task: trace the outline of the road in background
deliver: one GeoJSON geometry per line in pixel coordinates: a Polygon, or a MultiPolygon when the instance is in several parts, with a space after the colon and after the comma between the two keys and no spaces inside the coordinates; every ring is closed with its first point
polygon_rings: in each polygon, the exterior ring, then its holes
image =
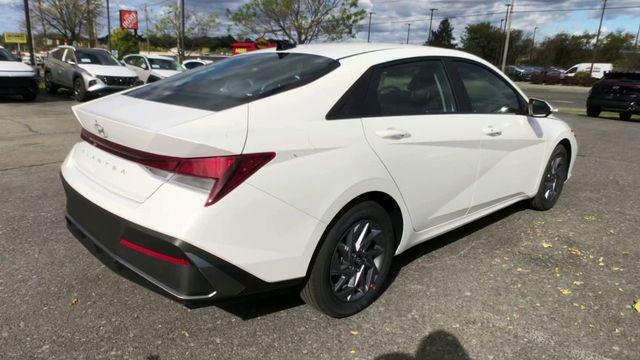
{"type": "Polygon", "coordinates": [[[541,85],[535,85],[527,83],[516,83],[530,98],[536,98],[548,101],[555,107],[561,109],[578,109],[586,112],[586,102],[590,88],[571,86],[565,86],[555,85],[551,86],[541,85]]]}
{"type": "MultiPolygon", "coordinates": [[[[295,292],[273,294],[190,309],[108,271],[65,228],[65,200],[59,177],[59,165],[74,142],[79,141],[79,128],[69,108],[74,102],[64,97],[41,96],[36,103],[0,101],[0,315],[0,352],[2,359],[311,359],[636,359],[640,351],[640,315],[631,308],[640,295],[638,281],[640,250],[638,243],[640,208],[640,123],[560,114],[575,130],[580,146],[574,174],[555,208],[547,212],[531,211],[520,203],[416,247],[395,259],[391,284],[378,301],[360,314],[341,320],[328,318],[302,303],[295,292]]],[[[541,98],[568,99],[551,91],[541,98]]]]}

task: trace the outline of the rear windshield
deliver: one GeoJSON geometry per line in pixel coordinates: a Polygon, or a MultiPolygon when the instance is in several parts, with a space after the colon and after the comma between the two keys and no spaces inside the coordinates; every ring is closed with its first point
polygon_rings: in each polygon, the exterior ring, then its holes
{"type": "Polygon", "coordinates": [[[147,100],[214,111],[219,111],[292,89],[309,83],[325,75],[337,67],[339,63],[335,60],[315,55],[291,53],[280,53],[270,52],[237,56],[156,82],[141,88],[130,91],[125,95],[147,100]]]}
{"type": "Polygon", "coordinates": [[[77,64],[87,64],[110,65],[120,65],[118,61],[105,50],[89,49],[79,49],[75,52],[77,64]]]}
{"type": "Polygon", "coordinates": [[[0,61],[16,61],[16,60],[10,52],[3,48],[0,48],[0,61]]]}

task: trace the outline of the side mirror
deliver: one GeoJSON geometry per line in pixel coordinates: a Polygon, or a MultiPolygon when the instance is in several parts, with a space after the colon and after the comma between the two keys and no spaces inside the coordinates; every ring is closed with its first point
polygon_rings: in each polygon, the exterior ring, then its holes
{"type": "Polygon", "coordinates": [[[558,111],[554,108],[547,102],[542,100],[536,99],[530,99],[529,104],[529,115],[535,117],[547,117],[553,113],[558,111]]]}

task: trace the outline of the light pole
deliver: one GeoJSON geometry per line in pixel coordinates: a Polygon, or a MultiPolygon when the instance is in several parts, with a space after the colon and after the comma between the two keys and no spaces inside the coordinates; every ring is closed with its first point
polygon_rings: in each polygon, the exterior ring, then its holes
{"type": "Polygon", "coordinates": [[[106,0],[107,23],[108,35],[107,33],[108,47],[110,53],[112,50],[111,38],[111,34],[110,11],[109,0],[106,0]]]}
{"type": "Polygon", "coordinates": [[[592,61],[590,69],[590,77],[592,77],[594,64],[596,60],[597,53],[599,40],[601,34],[601,30],[604,16],[606,8],[607,2],[607,0],[604,0],[602,10],[601,17],[597,34],[594,46],[592,61]]]}
{"type": "Polygon", "coordinates": [[[634,44],[635,50],[635,52],[638,53],[639,40],[640,36],[640,26],[639,24],[638,30],[635,41],[635,46],[634,44]]]}
{"type": "Polygon", "coordinates": [[[37,72],[37,65],[35,61],[35,58],[33,42],[31,27],[29,7],[28,0],[24,0],[25,21],[26,23],[27,33],[27,37],[28,45],[30,53],[30,57],[31,65],[33,65],[37,72]]]}
{"type": "Polygon", "coordinates": [[[536,31],[540,28],[536,26],[535,28],[534,26],[534,30],[532,38],[532,43],[531,50],[529,58],[530,61],[533,56],[533,52],[535,48],[535,45],[536,31]]]}
{"type": "Polygon", "coordinates": [[[148,7],[145,1],[144,6],[145,19],[146,31],[146,37],[147,53],[150,54],[150,38],[149,40],[150,30],[148,14],[148,7]]]}
{"type": "Polygon", "coordinates": [[[371,26],[372,15],[376,13],[374,12],[369,12],[369,20],[368,27],[367,42],[370,42],[371,26]]]}
{"type": "Polygon", "coordinates": [[[430,19],[429,27],[428,42],[429,46],[431,44],[432,32],[432,24],[434,12],[438,10],[437,8],[431,8],[430,11],[431,12],[430,19]]]}
{"type": "Polygon", "coordinates": [[[407,24],[408,28],[407,35],[406,44],[409,44],[410,34],[411,23],[409,23],[407,24]]]}
{"type": "Polygon", "coordinates": [[[503,54],[502,64],[501,69],[504,72],[506,68],[507,57],[508,53],[510,37],[510,33],[512,20],[512,16],[514,9],[515,4],[515,0],[512,0],[512,2],[508,11],[507,16],[507,22],[505,30],[506,30],[505,43],[503,54]]]}

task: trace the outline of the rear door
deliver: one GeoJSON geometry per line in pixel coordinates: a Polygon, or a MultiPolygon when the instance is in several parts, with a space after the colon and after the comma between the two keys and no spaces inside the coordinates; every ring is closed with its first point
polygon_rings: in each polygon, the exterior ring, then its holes
{"type": "Polygon", "coordinates": [[[366,97],[365,116],[362,121],[367,140],[386,167],[397,185],[409,210],[416,231],[420,231],[466,215],[471,203],[479,158],[482,135],[480,124],[459,114],[459,108],[443,62],[432,58],[392,63],[375,68],[371,75],[366,97]]]}
{"type": "Polygon", "coordinates": [[[62,58],[61,67],[62,70],[58,72],[59,78],[58,82],[63,85],[68,87],[72,87],[73,83],[73,76],[76,64],[76,60],[74,52],[72,49],[66,49],[64,54],[62,58]]]}
{"type": "Polygon", "coordinates": [[[510,199],[530,193],[537,188],[539,172],[545,148],[545,135],[537,119],[528,115],[526,100],[500,75],[491,69],[477,62],[468,60],[451,60],[452,73],[457,82],[462,84],[463,100],[467,103],[466,107],[470,113],[465,115],[466,119],[480,127],[482,136],[482,156],[478,170],[478,175],[472,210],[476,211],[510,199]]]}

